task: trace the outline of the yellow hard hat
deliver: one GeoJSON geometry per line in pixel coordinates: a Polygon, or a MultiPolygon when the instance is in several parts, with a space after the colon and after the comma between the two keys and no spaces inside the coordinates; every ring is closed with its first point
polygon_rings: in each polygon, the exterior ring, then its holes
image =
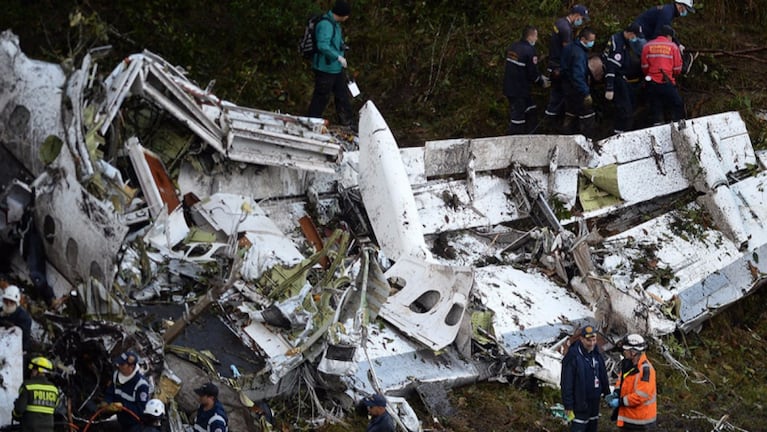
{"type": "Polygon", "coordinates": [[[44,373],[53,371],[53,363],[45,357],[36,357],[31,359],[28,366],[30,370],[34,370],[36,367],[39,372],[44,373]]]}

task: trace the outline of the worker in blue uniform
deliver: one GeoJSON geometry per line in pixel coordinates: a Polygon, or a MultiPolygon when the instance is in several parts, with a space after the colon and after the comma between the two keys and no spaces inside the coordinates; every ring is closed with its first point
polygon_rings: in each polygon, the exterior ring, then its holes
{"type": "Polygon", "coordinates": [[[637,51],[633,43],[636,42],[642,30],[638,24],[632,23],[623,30],[612,35],[609,40],[603,56],[606,71],[605,78],[605,100],[612,101],[614,108],[614,125],[613,130],[616,134],[631,130],[633,125],[633,118],[637,103],[638,94],[642,84],[641,51],[637,51]]]}
{"type": "Polygon", "coordinates": [[[523,30],[521,39],[513,43],[507,48],[503,91],[509,102],[510,110],[510,121],[507,131],[507,135],[526,134],[532,133],[537,125],[537,107],[533,101],[531,94],[531,84],[538,84],[545,88],[549,87],[549,80],[538,71],[538,57],[535,47],[538,37],[538,29],[533,26],[528,26],[523,30]]]}

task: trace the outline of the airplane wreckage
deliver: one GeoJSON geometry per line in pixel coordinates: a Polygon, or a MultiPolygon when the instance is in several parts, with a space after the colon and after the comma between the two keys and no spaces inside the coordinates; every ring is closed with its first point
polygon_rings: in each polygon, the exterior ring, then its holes
{"type": "MultiPolygon", "coordinates": [[[[0,37],[0,137],[3,156],[0,232],[10,266],[5,273],[31,297],[50,304],[34,313],[33,336],[56,365],[56,380],[69,399],[69,423],[89,423],[112,370],[110,359],[129,348],[142,354],[141,365],[160,399],[171,403],[171,430],[182,431],[182,414],[197,408],[192,389],[209,380],[222,383],[222,396],[234,430],[255,430],[246,408],[251,402],[289,394],[303,394],[314,422],[335,418],[368,393],[385,392],[402,428],[418,431],[420,423],[402,396],[416,390],[424,399],[451,386],[527,374],[558,386],[561,342],[583,323],[595,323],[608,335],[637,331],[652,336],[696,329],[717,311],[756,290],[767,268],[767,208],[765,155],[753,149],[744,123],[736,111],[624,133],[594,143],[581,136],[511,136],[433,141],[417,148],[399,148],[381,113],[370,100],[360,110],[359,137],[327,127],[325,121],[236,106],[189,80],[181,70],[149,51],[127,57],[109,74],[102,73],[93,50],[76,69],[30,59],[20,50],[17,36],[6,30],[0,37]]],[[[10,408],[22,379],[22,345],[18,328],[0,329],[3,358],[0,425],[11,424],[10,408]]]]}

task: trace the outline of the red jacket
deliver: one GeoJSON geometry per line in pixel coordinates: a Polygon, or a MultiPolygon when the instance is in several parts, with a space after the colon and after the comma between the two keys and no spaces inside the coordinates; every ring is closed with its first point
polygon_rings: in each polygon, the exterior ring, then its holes
{"type": "Polygon", "coordinates": [[[667,79],[676,84],[675,78],[681,73],[682,67],[681,53],[677,45],[665,36],[660,36],[645,45],[642,51],[641,58],[641,66],[643,73],[657,83],[664,83],[664,73],[667,79]]]}

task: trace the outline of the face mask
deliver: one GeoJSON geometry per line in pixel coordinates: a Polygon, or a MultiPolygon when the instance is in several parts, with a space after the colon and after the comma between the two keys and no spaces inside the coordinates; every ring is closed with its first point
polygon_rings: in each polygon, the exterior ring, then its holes
{"type": "Polygon", "coordinates": [[[636,37],[632,38],[628,41],[632,43],[633,43],[637,42],[638,38],[636,37]]]}
{"type": "Polygon", "coordinates": [[[574,21],[574,25],[577,26],[581,26],[583,22],[584,21],[580,18],[574,21]]]}
{"type": "Polygon", "coordinates": [[[688,12],[686,9],[684,10],[680,13],[680,16],[683,17],[687,16],[688,12]]]}
{"type": "Polygon", "coordinates": [[[10,304],[4,304],[3,307],[2,312],[1,310],[0,315],[7,316],[13,314],[16,310],[18,306],[15,302],[10,304]]]}
{"type": "Polygon", "coordinates": [[[595,42],[593,41],[589,41],[591,42],[586,42],[582,44],[587,48],[591,48],[593,47],[595,42]]]}
{"type": "Polygon", "coordinates": [[[535,46],[536,42],[537,41],[528,41],[531,46],[535,46]]]}

